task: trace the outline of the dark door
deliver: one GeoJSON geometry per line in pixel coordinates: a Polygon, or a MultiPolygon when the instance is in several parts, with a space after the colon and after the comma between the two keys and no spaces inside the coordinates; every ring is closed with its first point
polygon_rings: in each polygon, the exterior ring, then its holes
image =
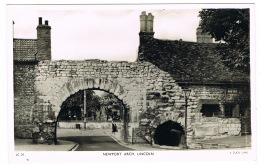
{"type": "Polygon", "coordinates": [[[241,135],[250,135],[251,133],[251,118],[247,116],[244,117],[243,115],[241,118],[241,135]]]}

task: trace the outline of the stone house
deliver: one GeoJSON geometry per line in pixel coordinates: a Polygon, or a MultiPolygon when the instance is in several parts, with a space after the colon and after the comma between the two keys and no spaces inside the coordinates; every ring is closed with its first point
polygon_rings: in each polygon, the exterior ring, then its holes
{"type": "Polygon", "coordinates": [[[215,43],[212,42],[213,40],[210,35],[202,33],[201,28],[197,28],[197,42],[188,42],[180,40],[164,40],[154,38],[153,25],[154,16],[150,13],[146,16],[146,12],[142,12],[140,16],[140,42],[138,56],[138,61],[147,61],[152,63],[161,69],[171,74],[171,75],[181,87],[191,89],[192,93],[189,100],[195,100],[195,104],[189,103],[190,109],[188,109],[188,120],[190,124],[191,136],[196,139],[205,138],[212,138],[223,137],[232,135],[249,134],[251,133],[250,118],[250,75],[234,69],[233,70],[225,66],[222,61],[220,56],[217,55],[226,49],[223,44],[215,43]]]}

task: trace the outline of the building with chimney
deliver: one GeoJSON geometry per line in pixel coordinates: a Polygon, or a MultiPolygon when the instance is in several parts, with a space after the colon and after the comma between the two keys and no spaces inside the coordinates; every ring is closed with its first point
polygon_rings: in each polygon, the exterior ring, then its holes
{"type": "Polygon", "coordinates": [[[14,38],[13,41],[13,58],[14,62],[35,62],[43,60],[51,60],[51,28],[48,24],[48,20],[47,19],[43,25],[42,19],[43,18],[39,17],[39,23],[36,29],[37,29],[37,39],[28,39],[14,38]]]}
{"type": "Polygon", "coordinates": [[[20,133],[19,137],[27,137],[32,133],[29,131],[33,129],[32,122],[28,116],[32,116],[32,109],[34,109],[34,105],[36,97],[35,96],[35,90],[34,86],[36,74],[35,69],[39,62],[45,60],[51,60],[51,28],[49,25],[47,19],[43,24],[41,16],[37,27],[37,39],[31,39],[13,38],[13,68],[14,80],[13,78],[14,84],[14,108],[15,110],[14,117],[15,133],[20,133]]]}
{"type": "Polygon", "coordinates": [[[230,124],[236,123],[236,120],[241,122],[241,129],[236,129],[240,131],[233,131],[233,135],[244,134],[251,134],[250,95],[250,75],[247,74],[235,69],[228,68],[223,62],[219,54],[229,51],[225,45],[226,44],[213,43],[212,37],[206,33],[202,33],[202,29],[198,26],[197,31],[197,42],[189,42],[181,40],[166,40],[154,38],[153,26],[157,26],[152,24],[154,16],[150,13],[146,16],[146,12],[142,12],[140,16],[140,26],[139,41],[140,41],[137,61],[143,61],[150,62],[165,71],[171,74],[178,84],[184,88],[188,88],[195,92],[191,99],[197,99],[197,105],[189,105],[194,106],[193,110],[188,112],[188,117],[191,123],[192,136],[204,138],[213,135],[226,136],[228,131],[222,128],[221,124],[223,119],[230,118],[230,124]]]}

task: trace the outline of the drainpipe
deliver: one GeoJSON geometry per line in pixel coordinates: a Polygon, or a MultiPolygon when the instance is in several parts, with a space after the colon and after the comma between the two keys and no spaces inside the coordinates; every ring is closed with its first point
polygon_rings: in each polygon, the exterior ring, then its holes
{"type": "Polygon", "coordinates": [[[86,90],[84,90],[84,129],[86,129],[87,113],[86,110],[86,90]]]}
{"type": "Polygon", "coordinates": [[[128,140],[128,118],[127,120],[128,117],[127,110],[124,106],[123,108],[124,116],[124,141],[127,142],[128,140]]]}
{"type": "Polygon", "coordinates": [[[187,111],[188,103],[187,105],[188,99],[185,95],[185,137],[184,141],[185,139],[184,148],[187,149],[188,149],[187,142],[187,111]]]}

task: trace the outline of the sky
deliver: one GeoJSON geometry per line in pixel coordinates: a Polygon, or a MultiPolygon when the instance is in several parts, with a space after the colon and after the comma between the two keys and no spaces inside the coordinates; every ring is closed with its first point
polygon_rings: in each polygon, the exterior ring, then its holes
{"type": "Polygon", "coordinates": [[[199,23],[198,11],[202,10],[198,7],[171,5],[9,5],[7,8],[8,24],[15,22],[13,29],[14,38],[36,38],[36,28],[38,24],[38,17],[42,17],[43,21],[48,20],[51,27],[52,60],[73,60],[98,59],[112,61],[136,61],[139,42],[139,34],[140,26],[139,17],[142,11],[154,14],[154,26],[155,38],[162,39],[177,40],[181,39],[185,41],[196,41],[196,29],[199,23]]]}

